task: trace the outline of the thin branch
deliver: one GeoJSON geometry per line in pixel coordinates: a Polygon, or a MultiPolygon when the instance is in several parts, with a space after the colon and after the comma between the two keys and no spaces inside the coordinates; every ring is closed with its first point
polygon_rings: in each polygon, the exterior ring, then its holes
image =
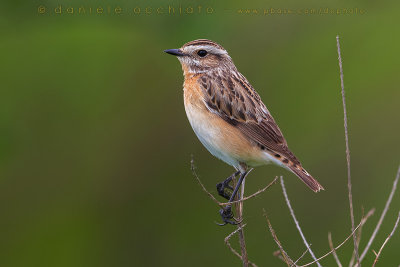
{"type": "Polygon", "coordinates": [[[238,204],[234,204],[239,206],[239,221],[241,221],[243,217],[243,212],[244,212],[243,208],[244,204],[244,194],[245,188],[246,178],[253,169],[252,167],[246,174],[242,182],[240,195],[237,195],[237,198],[238,204]]]}
{"type": "MultiPolygon", "coordinates": [[[[375,208],[369,210],[366,216],[362,216],[364,217],[362,218],[359,225],[357,226],[358,230],[358,231],[362,229],[363,226],[370,217],[374,214],[375,210],[375,208]]],[[[339,246],[335,249],[334,247],[333,249],[333,244],[331,238],[331,233],[328,234],[329,244],[331,248],[332,253],[335,258],[336,262],[337,262],[338,266],[342,266],[337,256],[336,251],[336,249],[341,246],[339,246]]],[[[346,241],[348,239],[347,237],[346,241]]]]}
{"type": "Polygon", "coordinates": [[[191,163],[191,170],[193,175],[197,181],[200,186],[201,186],[203,190],[217,205],[222,206],[220,202],[208,191],[202,183],[197,174],[195,171],[195,168],[193,156],[192,154],[191,163]]]}
{"type": "MultiPolygon", "coordinates": [[[[368,219],[370,217],[374,214],[375,210],[375,207],[368,212],[366,216],[364,216],[364,209],[362,209],[362,221],[361,219],[362,224],[361,225],[357,231],[357,243],[359,246],[361,239],[362,233],[362,229],[364,225],[368,219]]],[[[352,267],[354,263],[355,258],[355,254],[354,251],[353,251],[351,259],[349,265],[349,267],[352,267]]],[[[360,260],[361,262],[361,259],[360,260]]]]}
{"type": "MultiPolygon", "coordinates": [[[[236,195],[236,200],[242,200],[242,201],[238,201],[238,203],[234,204],[236,209],[236,213],[238,216],[237,222],[238,220],[238,230],[239,242],[241,250],[241,258],[243,263],[243,267],[248,267],[249,263],[246,247],[244,233],[242,225],[243,217],[243,204],[244,206],[243,199],[244,191],[245,187],[245,183],[247,175],[253,170],[251,168],[246,174],[246,175],[243,180],[241,186],[241,193],[236,195]]],[[[236,180],[234,180],[234,188],[236,185],[236,180]]]]}
{"type": "MultiPolygon", "coordinates": [[[[298,261],[302,259],[307,253],[309,250],[309,248],[307,248],[302,254],[293,264],[292,266],[291,264],[291,267],[294,266],[298,266],[296,265],[298,261]]],[[[311,248],[311,243],[310,246],[311,248]]]]}
{"type": "MultiPolygon", "coordinates": [[[[241,189],[241,193],[238,192],[237,196],[235,201],[224,203],[219,202],[205,187],[198,176],[195,170],[194,160],[192,154],[191,163],[191,170],[193,175],[202,189],[217,205],[221,207],[234,204],[238,217],[237,221],[239,221],[237,230],[242,254],[240,257],[242,259],[244,267],[248,267],[249,264],[255,265],[247,260],[248,259],[243,229],[242,225],[243,213],[243,203],[244,201],[252,198],[265,191],[277,181],[277,177],[269,184],[264,188],[251,195],[247,197],[243,197],[244,195],[245,183],[245,179],[247,176],[253,169],[250,169],[247,173],[242,182],[241,189]]],[[[235,250],[235,254],[239,255],[235,250]]],[[[230,243],[229,246],[232,250],[230,243]]],[[[233,181],[236,182],[236,180],[233,181]]]]}
{"type": "Polygon", "coordinates": [[[360,259],[358,251],[357,239],[356,234],[354,231],[355,227],[354,218],[353,204],[352,195],[352,190],[350,162],[350,154],[348,136],[347,112],[346,107],[345,93],[344,89],[343,70],[341,54],[339,36],[336,36],[339,67],[340,71],[341,89],[343,106],[344,116],[345,139],[346,147],[347,170],[348,184],[348,192],[350,211],[352,230],[354,234],[353,236],[354,246],[354,250],[356,257],[358,266],[360,266],[360,259]]]}
{"type": "Polygon", "coordinates": [[[362,261],[366,255],[370,248],[379,230],[387,212],[391,203],[393,197],[396,190],[397,186],[400,176],[400,164],[399,166],[395,180],[394,180],[392,188],[389,196],[385,205],[385,207],[377,224],[373,232],[373,233],[368,242],[360,257],[360,261],[362,261]]]}
{"type": "MultiPolygon", "coordinates": [[[[363,225],[361,225],[357,231],[357,244],[359,247],[361,239],[362,235],[362,229],[363,225]]],[[[353,266],[355,258],[355,253],[353,249],[352,257],[351,258],[348,266],[351,267],[353,266]]],[[[364,217],[364,209],[362,206],[362,217],[364,217]]]]}
{"type": "MultiPolygon", "coordinates": [[[[237,233],[247,225],[245,224],[238,228],[230,234],[224,239],[225,243],[232,252],[234,254],[242,260],[242,256],[232,247],[229,241],[232,237],[233,235],[237,233]]],[[[250,263],[253,267],[257,267],[257,265],[249,261],[249,265],[250,263]]]]}
{"type": "Polygon", "coordinates": [[[306,247],[309,251],[312,257],[316,262],[319,267],[322,267],[318,261],[316,257],[312,251],[309,244],[306,239],[302,231],[298,221],[295,215],[289,200],[284,183],[283,177],[281,175],[280,180],[282,189],[284,197],[285,197],[286,203],[289,209],[291,215],[293,219],[303,241],[306,247]]]}
{"type": "MultiPolygon", "coordinates": [[[[266,186],[263,188],[252,194],[248,196],[235,201],[229,202],[219,202],[214,196],[214,195],[209,192],[201,181],[195,170],[194,160],[192,154],[191,163],[191,169],[192,173],[199,185],[200,185],[202,189],[210,198],[212,200],[219,206],[222,207],[224,206],[238,203],[243,202],[250,199],[255,197],[260,194],[264,192],[273,185],[277,182],[278,177],[274,177],[276,178],[266,186]]],[[[248,172],[250,173],[252,169],[248,172]]]]}
{"type": "Polygon", "coordinates": [[[259,190],[251,195],[248,196],[240,199],[240,200],[229,202],[220,203],[220,205],[226,205],[235,204],[241,202],[243,202],[256,196],[264,192],[273,185],[277,182],[278,178],[277,175],[274,180],[271,182],[265,187],[259,190]]]}
{"type": "MultiPolygon", "coordinates": [[[[244,235],[243,228],[241,222],[240,224],[239,222],[237,231],[238,231],[240,245],[242,254],[240,257],[242,259],[244,267],[248,267],[249,261],[248,261],[246,248],[244,235]]],[[[191,167],[192,173],[196,180],[203,190],[218,206],[223,207],[224,205],[215,198],[205,187],[199,178],[195,170],[194,160],[192,155],[191,163],[191,167]]],[[[243,201],[244,185],[245,179],[244,177],[241,191],[242,189],[242,194],[240,194],[240,199],[234,202],[236,202],[235,207],[236,207],[236,211],[239,217],[238,221],[242,222],[243,212],[243,201]]],[[[246,176],[253,170],[251,169],[247,172],[246,176]]],[[[232,201],[231,203],[228,204],[232,204],[232,201]]]]}
{"type": "Polygon", "coordinates": [[[332,252],[334,258],[338,266],[338,267],[342,267],[342,265],[339,259],[335,249],[333,245],[331,234],[331,232],[329,232],[328,235],[328,240],[330,248],[332,252]]]}
{"type": "Polygon", "coordinates": [[[393,235],[397,228],[400,220],[400,212],[399,212],[396,222],[393,229],[382,245],[377,254],[374,262],[372,266],[373,267],[375,267],[376,264],[382,251],[386,244],[393,235]]]}
{"type": "Polygon", "coordinates": [[[285,263],[287,264],[287,263],[283,256],[282,255],[281,250],[276,250],[278,251],[273,252],[273,256],[277,257],[285,263]]]}
{"type": "Polygon", "coordinates": [[[241,226],[231,233],[224,239],[225,243],[232,252],[234,254],[242,260],[242,256],[232,247],[229,241],[232,237],[235,234],[242,228],[243,228],[247,225],[245,224],[241,226]]]}
{"type": "MultiPolygon", "coordinates": [[[[337,250],[343,245],[353,236],[355,231],[361,226],[362,222],[362,220],[360,223],[348,237],[339,245],[324,255],[317,259],[319,261],[324,258],[331,254],[335,251],[337,250]]],[[[313,261],[304,265],[298,266],[299,267],[304,267],[309,266],[317,262],[315,261],[313,261]]]]}
{"type": "Polygon", "coordinates": [[[278,246],[284,259],[284,260],[288,266],[292,266],[294,262],[293,261],[286,252],[283,248],[283,247],[276,234],[268,217],[264,209],[264,215],[267,221],[269,229],[273,238],[275,242],[278,246]]]}

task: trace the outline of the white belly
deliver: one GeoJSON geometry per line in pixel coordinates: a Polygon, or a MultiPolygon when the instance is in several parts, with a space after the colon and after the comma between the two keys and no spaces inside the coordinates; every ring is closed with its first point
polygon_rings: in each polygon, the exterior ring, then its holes
{"type": "Polygon", "coordinates": [[[223,147],[223,140],[220,139],[223,138],[223,135],[220,128],[214,124],[210,122],[210,114],[205,114],[204,111],[200,112],[196,107],[189,104],[185,103],[185,108],[188,119],[196,135],[200,141],[206,148],[211,154],[220,159],[226,163],[238,169],[239,167],[239,162],[234,155],[232,155],[226,147],[223,147]]]}

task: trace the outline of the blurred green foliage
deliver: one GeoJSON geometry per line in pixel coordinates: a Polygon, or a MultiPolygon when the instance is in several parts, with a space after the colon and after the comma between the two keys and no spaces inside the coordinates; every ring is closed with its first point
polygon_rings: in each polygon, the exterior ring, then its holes
{"type": "MultiPolygon", "coordinates": [[[[399,58],[400,36],[398,32],[400,4],[395,2],[382,5],[369,1],[328,1],[322,5],[317,1],[262,1],[234,2],[198,1],[86,1],[3,1],[0,19],[1,40],[0,103],[0,266],[239,266],[240,262],[225,246],[223,240],[234,228],[216,226],[213,222],[219,220],[218,209],[200,189],[190,173],[190,159],[192,153],[203,182],[215,194],[215,184],[230,175],[233,169],[211,156],[198,142],[187,121],[182,102],[182,71],[177,60],[163,53],[163,49],[176,48],[193,39],[206,38],[219,42],[229,51],[236,65],[258,91],[279,124],[291,148],[307,168],[327,190],[315,195],[293,175],[280,168],[272,166],[258,168],[247,178],[246,191],[250,193],[265,185],[277,175],[284,175],[293,207],[314,252],[319,256],[328,251],[327,234],[331,230],[335,244],[344,239],[351,231],[346,186],[346,171],[343,120],[335,36],[340,34],[348,109],[355,214],[357,222],[364,211],[376,206],[377,212],[365,226],[361,243],[363,249],[384,205],[399,163],[399,58]],[[300,9],[339,8],[357,8],[366,14],[317,14],[263,15],[264,8],[300,9]],[[157,14],[157,8],[196,7],[203,11],[192,14],[157,14]],[[81,5],[87,8],[102,7],[104,12],[120,7],[122,14],[76,14],[81,5]],[[241,8],[258,10],[258,14],[239,14],[241,8]],[[54,9],[61,5],[63,14],[56,14],[54,9]],[[75,9],[75,14],[68,14],[67,7],[75,9]],[[152,14],[145,14],[146,7],[151,7],[152,14]],[[38,12],[43,7],[47,10],[43,15],[38,12]],[[140,15],[132,12],[139,7],[140,15]]],[[[282,243],[292,257],[300,256],[305,249],[287,210],[280,188],[277,184],[267,192],[245,204],[246,234],[249,257],[260,266],[284,266],[272,253],[277,250],[261,212],[265,208],[282,243]]],[[[398,266],[400,235],[398,230],[382,254],[380,266],[398,266]]],[[[393,226],[400,203],[398,193],[373,248],[377,250],[393,226]]],[[[349,261],[353,245],[349,242],[338,252],[344,263],[349,261]]],[[[365,262],[367,267],[373,261],[374,255],[370,252],[365,262]]],[[[327,258],[325,266],[333,266],[333,258],[327,258]]]]}

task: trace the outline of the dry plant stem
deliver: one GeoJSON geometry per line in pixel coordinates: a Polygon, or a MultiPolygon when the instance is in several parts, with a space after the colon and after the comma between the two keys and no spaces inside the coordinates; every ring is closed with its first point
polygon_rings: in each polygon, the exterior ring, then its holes
{"type": "Polygon", "coordinates": [[[347,167],[348,187],[348,191],[350,211],[351,222],[352,226],[354,246],[354,251],[357,261],[357,263],[360,267],[360,259],[358,251],[357,239],[356,234],[354,231],[355,225],[354,220],[354,216],[352,196],[352,190],[350,162],[350,154],[348,136],[347,112],[346,108],[345,93],[344,88],[343,71],[341,53],[340,47],[339,36],[336,36],[337,46],[338,57],[340,73],[341,86],[342,102],[343,102],[344,120],[345,135],[346,151],[347,167]]]}
{"type": "Polygon", "coordinates": [[[191,164],[191,170],[193,175],[198,183],[201,187],[204,192],[219,206],[222,207],[224,206],[233,204],[246,201],[247,200],[255,197],[260,194],[264,192],[270,187],[274,184],[275,184],[278,178],[279,177],[275,177],[275,179],[265,187],[254,193],[253,194],[235,201],[229,202],[220,202],[207,190],[203,184],[195,171],[195,168],[193,156],[192,155],[191,164]]]}
{"type": "Polygon", "coordinates": [[[278,178],[279,177],[275,177],[275,179],[265,187],[264,188],[259,190],[251,195],[248,196],[240,199],[240,200],[229,202],[220,203],[220,205],[226,205],[235,204],[241,202],[243,202],[256,196],[265,191],[277,182],[278,178]]]}
{"type": "MultiPolygon", "coordinates": [[[[359,247],[361,239],[362,233],[362,226],[364,225],[361,225],[357,232],[357,243],[358,247],[359,247]]],[[[352,267],[354,263],[355,258],[355,254],[353,250],[352,256],[349,263],[349,267],[352,267]]],[[[360,261],[361,263],[361,260],[360,261]]]]}
{"type": "MultiPolygon", "coordinates": [[[[277,236],[267,215],[264,209],[264,215],[267,221],[269,229],[273,238],[275,242],[278,246],[284,259],[285,263],[289,266],[293,266],[294,262],[293,261],[286,252],[281,244],[281,243],[277,237],[277,236]]],[[[297,266],[296,264],[295,266],[297,266]]]]}
{"type": "Polygon", "coordinates": [[[292,266],[291,264],[291,267],[294,266],[296,266],[296,263],[302,259],[306,254],[309,250],[308,247],[302,254],[293,264],[292,266]]]}
{"type": "MultiPolygon", "coordinates": [[[[238,226],[238,231],[239,239],[242,255],[240,258],[242,259],[244,267],[248,267],[249,262],[248,261],[244,235],[243,228],[241,223],[239,223],[238,226]]],[[[195,168],[193,156],[192,155],[191,163],[191,167],[192,173],[203,190],[218,206],[223,207],[222,203],[217,200],[205,187],[199,178],[196,172],[195,173],[195,168]]],[[[241,187],[242,193],[240,194],[241,198],[239,201],[236,201],[235,208],[239,218],[238,221],[241,221],[243,216],[243,195],[244,191],[245,177],[243,180],[242,189],[241,187]]],[[[246,176],[253,170],[251,169],[250,169],[246,176]]],[[[236,180],[233,181],[236,182],[236,180]]]]}
{"type": "MultiPolygon", "coordinates": [[[[245,224],[238,228],[226,237],[224,241],[225,241],[225,243],[232,252],[234,254],[240,258],[240,260],[242,260],[242,256],[232,247],[229,241],[232,237],[234,234],[238,233],[239,230],[244,228],[247,225],[245,224]]],[[[257,267],[257,265],[249,261],[249,264],[254,267],[257,267]]]]}
{"type": "Polygon", "coordinates": [[[363,216],[362,221],[361,219],[361,224],[359,228],[359,230],[362,229],[363,226],[369,218],[370,217],[375,213],[375,208],[372,208],[372,209],[368,211],[367,215],[363,216]]]}
{"type": "Polygon", "coordinates": [[[191,163],[191,170],[193,175],[196,179],[198,183],[202,188],[205,193],[218,205],[221,206],[221,202],[220,202],[209,192],[207,190],[200,180],[196,172],[195,173],[195,168],[193,156],[192,154],[191,163]]]}
{"type": "Polygon", "coordinates": [[[310,254],[312,257],[316,262],[319,267],[322,267],[318,261],[316,257],[312,251],[309,244],[306,239],[304,235],[297,219],[295,215],[289,199],[288,197],[284,183],[283,177],[281,175],[280,180],[282,189],[284,197],[285,197],[286,203],[289,209],[291,215],[293,219],[303,241],[307,249],[309,250],[310,254]]]}
{"type": "MultiPolygon", "coordinates": [[[[348,237],[339,245],[335,247],[330,251],[324,255],[317,259],[319,261],[324,258],[331,254],[343,245],[353,236],[355,231],[361,226],[362,222],[362,220],[360,223],[348,237]]],[[[317,262],[315,261],[313,261],[304,265],[298,266],[299,267],[304,267],[309,266],[317,262]]]]}
{"type": "Polygon", "coordinates": [[[284,262],[285,263],[287,262],[285,260],[282,256],[281,250],[276,250],[278,251],[273,252],[273,256],[277,257],[278,258],[284,262]]]}
{"type": "MultiPolygon", "coordinates": [[[[371,209],[367,214],[365,217],[363,217],[358,225],[354,230],[342,243],[337,246],[332,248],[330,252],[329,252],[317,259],[318,261],[326,257],[331,254],[336,253],[336,250],[340,248],[343,245],[353,236],[355,231],[364,224],[365,224],[369,217],[373,215],[375,210],[376,209],[371,209]]],[[[317,261],[314,261],[309,263],[298,267],[305,267],[313,264],[317,261]]]]}
{"type": "Polygon", "coordinates": [[[342,267],[342,265],[339,259],[335,249],[333,245],[331,234],[329,231],[328,236],[328,240],[330,248],[332,252],[334,258],[338,266],[338,267],[342,267]]]}
{"type": "MultiPolygon", "coordinates": [[[[249,265],[244,234],[244,231],[242,226],[243,214],[243,201],[239,201],[239,202],[234,204],[238,218],[236,219],[239,221],[238,226],[238,230],[239,242],[241,250],[241,258],[243,263],[243,267],[248,267],[249,265]]],[[[243,198],[245,186],[245,181],[247,176],[252,170],[251,168],[247,173],[242,182],[241,188],[241,192],[236,195],[236,200],[242,200],[243,198]]],[[[234,188],[236,185],[236,181],[235,179],[235,183],[234,188]]]]}
{"type": "MultiPolygon", "coordinates": [[[[362,228],[369,218],[370,217],[375,214],[375,208],[368,210],[367,216],[366,214],[364,217],[364,211],[363,214],[362,212],[363,216],[361,220],[360,226],[357,231],[359,233],[358,236],[357,240],[357,244],[360,244],[361,238],[361,234],[362,228]]],[[[353,250],[353,254],[351,258],[349,266],[353,266],[355,255],[353,250]]],[[[336,253],[336,251],[335,250],[334,257],[336,253]]]]}
{"type": "MultiPolygon", "coordinates": [[[[375,210],[375,207],[368,212],[366,216],[364,216],[364,209],[362,209],[362,223],[358,230],[357,231],[357,242],[358,246],[359,246],[361,239],[362,234],[362,230],[363,226],[368,218],[374,214],[375,210]]],[[[354,251],[353,251],[351,259],[349,265],[349,267],[352,267],[354,263],[355,257],[355,255],[354,251]]],[[[360,261],[361,263],[361,258],[360,261]]]]}
{"type": "Polygon", "coordinates": [[[375,228],[367,244],[360,257],[360,261],[362,261],[366,255],[370,248],[380,228],[383,221],[388,210],[394,194],[396,190],[397,186],[400,176],[400,166],[399,166],[396,177],[393,183],[392,189],[385,205],[385,207],[375,228]]]}
{"type": "Polygon", "coordinates": [[[399,212],[396,222],[393,229],[382,245],[377,254],[373,264],[372,267],[375,267],[376,264],[382,251],[386,244],[390,239],[393,235],[397,228],[399,224],[400,218],[400,212],[399,212]]]}
{"type": "Polygon", "coordinates": [[[240,260],[242,260],[242,256],[232,247],[229,241],[233,235],[237,233],[238,231],[246,226],[246,224],[244,224],[240,227],[239,227],[225,238],[224,240],[229,249],[231,250],[233,254],[234,254],[240,258],[240,260]]]}
{"type": "MultiPolygon", "coordinates": [[[[225,241],[232,252],[240,258],[243,262],[243,266],[249,266],[247,265],[257,266],[248,260],[243,229],[243,226],[241,222],[243,217],[243,202],[256,196],[266,191],[270,187],[277,182],[278,177],[275,177],[275,179],[265,187],[251,195],[244,198],[245,179],[243,179],[241,190],[240,199],[236,199],[236,200],[229,203],[222,203],[217,200],[205,187],[198,176],[195,170],[195,166],[193,156],[192,154],[191,163],[191,169],[192,173],[196,180],[203,190],[218,206],[222,207],[228,205],[235,205],[236,210],[236,214],[238,214],[238,221],[240,222],[238,225],[238,229],[226,238],[225,241]],[[243,257],[235,250],[232,247],[229,242],[229,238],[235,233],[238,233],[239,237],[239,241],[243,257]]],[[[250,168],[246,176],[253,170],[250,168]]],[[[236,180],[233,181],[236,182],[236,180]]]]}

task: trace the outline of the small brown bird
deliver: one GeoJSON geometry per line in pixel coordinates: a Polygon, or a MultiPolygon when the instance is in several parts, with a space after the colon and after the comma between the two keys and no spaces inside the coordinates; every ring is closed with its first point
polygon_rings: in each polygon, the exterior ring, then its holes
{"type": "MultiPolygon", "coordinates": [[[[182,66],[184,74],[184,104],[188,119],[194,131],[201,142],[211,154],[236,168],[236,172],[222,183],[217,184],[218,193],[232,202],[242,182],[250,168],[265,164],[274,163],[287,169],[295,174],[310,188],[316,193],[324,188],[304,169],[299,161],[289,149],[287,143],[275,121],[258,94],[248,81],[237,69],[228,53],[221,45],[206,39],[199,39],[184,44],[181,48],[165,50],[166,53],[177,56],[182,66]],[[230,180],[240,174],[236,188],[230,196],[224,189],[232,189],[229,185],[230,180]]],[[[235,224],[230,205],[220,211],[224,224],[228,223],[235,224]]]]}

